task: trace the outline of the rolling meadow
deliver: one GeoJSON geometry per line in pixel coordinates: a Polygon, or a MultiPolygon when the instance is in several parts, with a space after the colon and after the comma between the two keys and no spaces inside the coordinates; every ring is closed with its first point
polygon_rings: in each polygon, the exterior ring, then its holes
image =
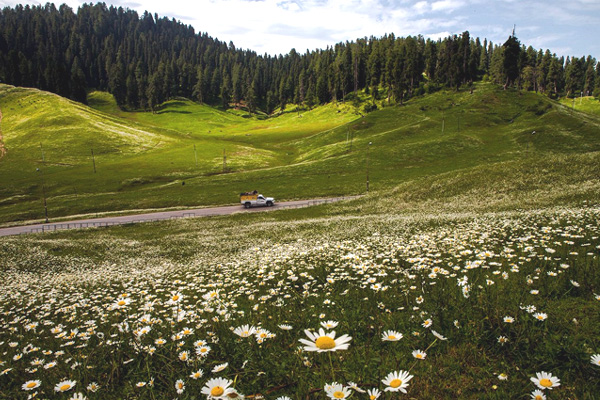
{"type": "Polygon", "coordinates": [[[308,208],[183,220],[0,238],[0,399],[195,399],[199,398],[300,399],[596,399],[600,390],[600,203],[600,102],[591,98],[560,103],[534,93],[503,89],[481,82],[472,91],[439,91],[392,107],[379,100],[375,112],[363,113],[364,98],[307,109],[292,106],[269,117],[234,109],[222,111],[181,98],[164,103],[155,113],[124,112],[106,92],[91,92],[87,107],[38,90],[1,85],[2,131],[7,153],[0,160],[0,221],[4,226],[43,220],[42,196],[46,196],[50,219],[237,203],[239,192],[254,189],[280,200],[361,194],[358,199],[308,208]]]}

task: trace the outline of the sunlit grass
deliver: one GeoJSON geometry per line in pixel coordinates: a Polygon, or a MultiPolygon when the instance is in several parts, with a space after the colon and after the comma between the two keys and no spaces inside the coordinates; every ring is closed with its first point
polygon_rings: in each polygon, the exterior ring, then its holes
{"type": "MultiPolygon", "coordinates": [[[[287,211],[263,216],[247,215],[55,234],[47,236],[4,239],[0,244],[4,258],[0,291],[0,346],[4,373],[0,378],[4,392],[14,399],[27,394],[21,387],[27,380],[39,380],[38,396],[53,396],[54,385],[66,378],[77,382],[72,392],[81,392],[90,399],[153,398],[197,398],[202,387],[213,377],[228,378],[239,393],[275,399],[286,394],[293,399],[327,398],[324,389],[335,380],[348,387],[350,381],[362,390],[387,388],[383,381],[390,372],[404,370],[414,376],[405,389],[411,398],[525,398],[537,388],[529,379],[542,370],[559,378],[562,385],[547,393],[552,399],[593,398],[600,367],[591,364],[591,357],[599,352],[600,306],[598,207],[590,206],[524,211],[455,214],[359,215],[350,203],[327,207],[339,217],[319,217],[318,209],[297,219],[287,211]],[[317,331],[330,321],[335,325],[323,330],[352,337],[347,349],[325,354],[303,350],[304,329],[317,331]],[[232,331],[243,325],[261,327],[265,336],[240,337],[232,331]],[[382,333],[391,330],[403,335],[399,341],[382,341],[382,333]],[[183,380],[186,388],[178,395],[176,381],[183,380]],[[101,387],[96,393],[86,388],[94,381],[101,387]],[[418,349],[426,354],[423,360],[414,357],[418,349]],[[261,242],[247,232],[260,232],[261,242]],[[212,372],[215,367],[228,364],[221,372],[212,372]],[[202,377],[191,377],[201,369],[202,377]]],[[[355,392],[353,398],[367,398],[365,393],[355,392]]]]}

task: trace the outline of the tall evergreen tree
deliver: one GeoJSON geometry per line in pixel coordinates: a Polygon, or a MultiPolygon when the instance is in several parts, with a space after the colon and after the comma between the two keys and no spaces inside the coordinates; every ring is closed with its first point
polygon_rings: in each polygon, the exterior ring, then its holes
{"type": "Polygon", "coordinates": [[[520,73],[520,68],[521,46],[519,40],[512,34],[503,45],[503,70],[506,80],[504,86],[505,90],[509,86],[513,85],[519,77],[520,73]]]}

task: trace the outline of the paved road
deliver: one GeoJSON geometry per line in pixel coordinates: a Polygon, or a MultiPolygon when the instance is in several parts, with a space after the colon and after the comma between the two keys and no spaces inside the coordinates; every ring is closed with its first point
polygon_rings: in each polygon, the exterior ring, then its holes
{"type": "Polygon", "coordinates": [[[321,204],[356,198],[357,196],[293,201],[276,203],[273,207],[257,207],[248,209],[244,209],[241,205],[171,211],[112,217],[57,222],[53,223],[11,227],[7,228],[0,228],[0,236],[6,236],[33,233],[41,233],[67,229],[76,229],[127,224],[194,217],[200,217],[222,215],[226,215],[238,212],[256,212],[267,211],[290,208],[301,208],[321,204]]]}

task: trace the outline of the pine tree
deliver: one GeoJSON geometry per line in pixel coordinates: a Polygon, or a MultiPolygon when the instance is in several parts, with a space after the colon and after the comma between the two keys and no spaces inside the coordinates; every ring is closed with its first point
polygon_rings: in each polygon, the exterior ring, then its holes
{"type": "Polygon", "coordinates": [[[521,46],[519,40],[512,34],[503,45],[503,70],[506,80],[504,85],[504,89],[514,84],[519,76],[520,72],[520,68],[521,46]]]}

